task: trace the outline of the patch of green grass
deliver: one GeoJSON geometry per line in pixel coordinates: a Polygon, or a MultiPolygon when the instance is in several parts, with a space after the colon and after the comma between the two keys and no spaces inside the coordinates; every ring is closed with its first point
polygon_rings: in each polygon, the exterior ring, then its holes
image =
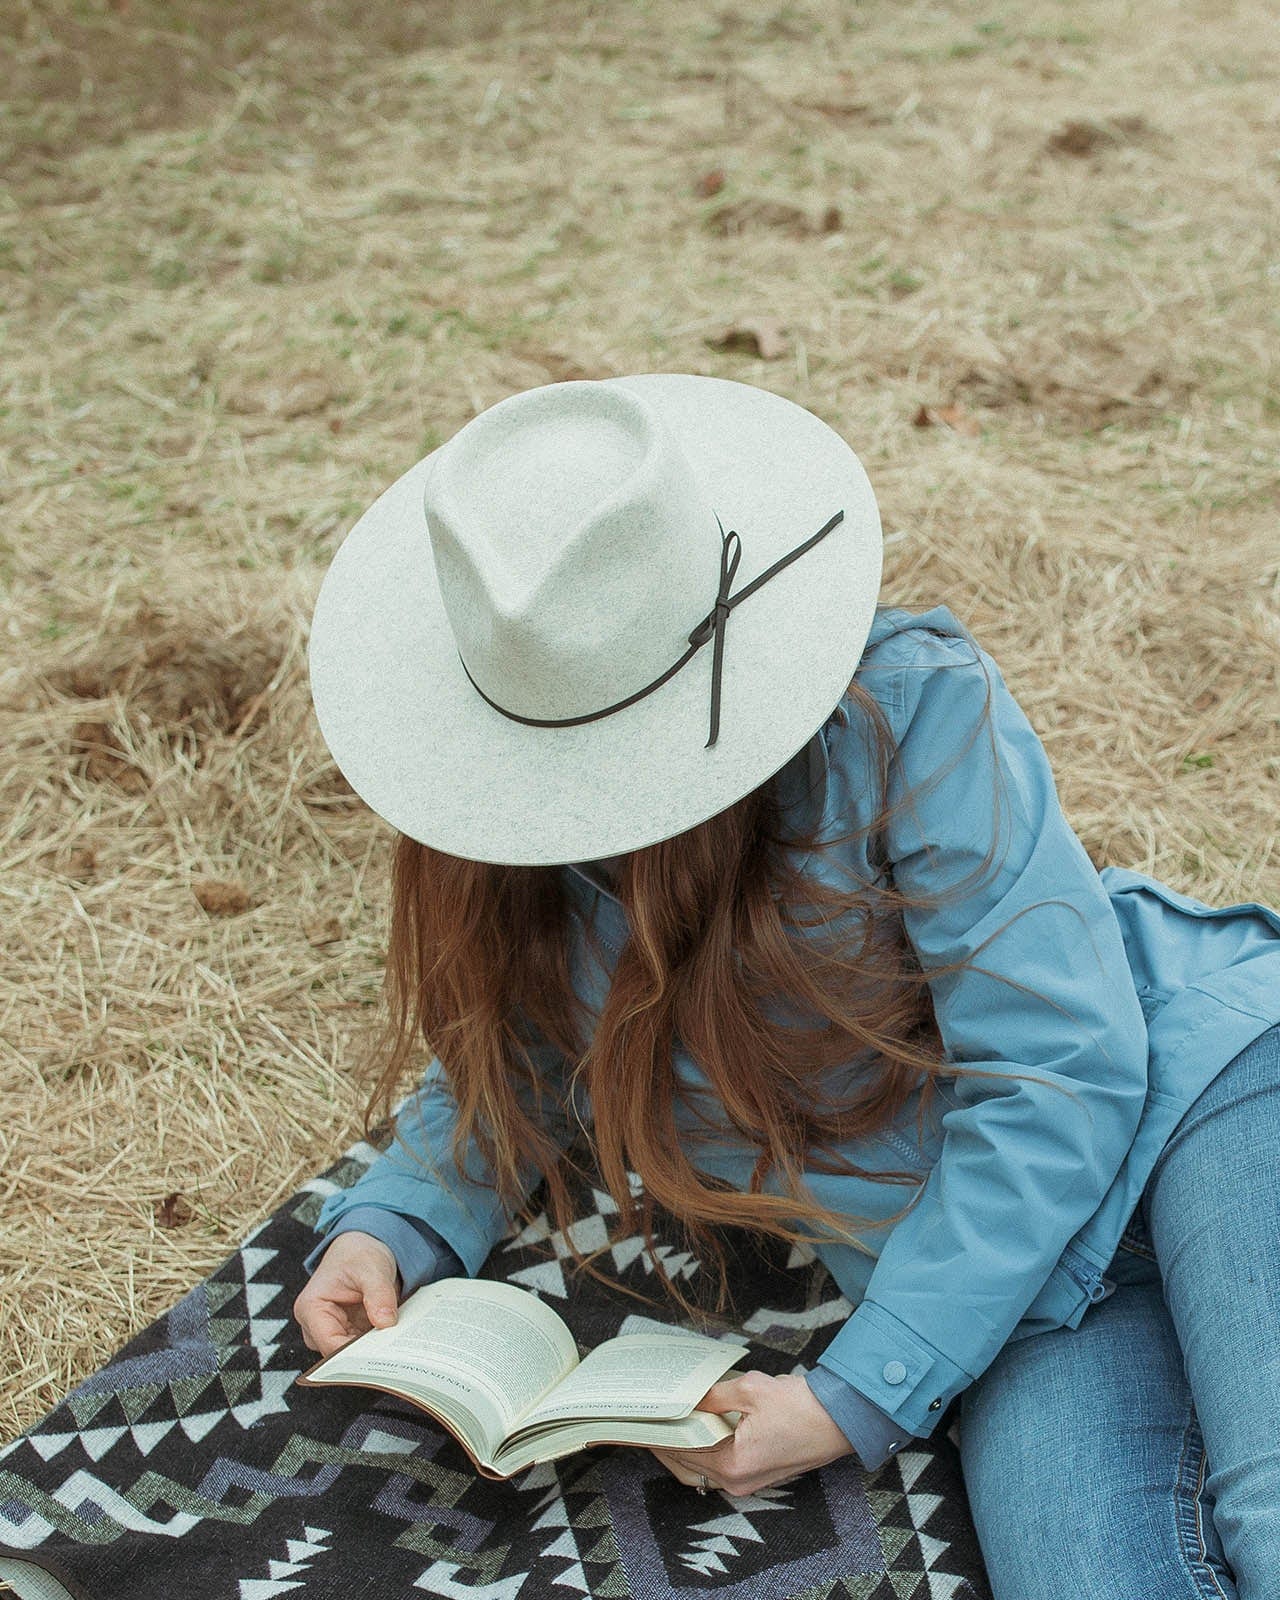
{"type": "Polygon", "coordinates": [[[1028,31],[1025,36],[1028,41],[1050,43],[1071,46],[1082,46],[1093,42],[1093,36],[1069,23],[1057,27],[1028,31]]]}
{"type": "Polygon", "coordinates": [[[310,279],[316,276],[318,264],[321,270],[329,270],[333,263],[327,260],[317,263],[318,252],[315,244],[302,229],[285,227],[274,230],[256,241],[248,262],[248,272],[252,281],[263,284],[275,284],[310,279]]]}
{"type": "Polygon", "coordinates": [[[325,459],[328,455],[327,434],[310,433],[299,436],[292,452],[294,460],[304,464],[315,464],[325,459]]]}
{"type": "Polygon", "coordinates": [[[172,289],[191,281],[195,276],[188,262],[180,257],[166,257],[152,264],[150,272],[151,280],[156,287],[162,289],[172,289]]]}
{"type": "Polygon", "coordinates": [[[896,298],[904,298],[922,288],[927,280],[922,275],[902,265],[889,265],[887,257],[881,253],[866,258],[855,266],[854,271],[843,278],[839,287],[856,295],[866,295],[886,291],[896,298]]]}
{"type": "Polygon", "coordinates": [[[142,513],[153,512],[165,495],[160,485],[139,479],[121,478],[105,481],[105,488],[109,498],[126,502],[142,513]]]}

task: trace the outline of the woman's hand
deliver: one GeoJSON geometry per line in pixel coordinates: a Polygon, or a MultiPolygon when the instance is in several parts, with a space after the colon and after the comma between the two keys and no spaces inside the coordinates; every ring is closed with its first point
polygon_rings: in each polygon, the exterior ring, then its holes
{"type": "Polygon", "coordinates": [[[733,1435],[713,1447],[687,1450],[653,1448],[653,1452],[681,1482],[697,1487],[703,1473],[709,1486],[739,1497],[787,1481],[853,1452],[852,1446],[801,1375],[771,1376],[755,1370],[715,1383],[694,1409],[716,1412],[738,1411],[742,1414],[733,1435]]]}
{"type": "Polygon", "coordinates": [[[355,1337],[375,1327],[391,1327],[397,1320],[398,1270],[394,1254],[385,1243],[359,1231],[351,1230],[338,1234],[326,1248],[310,1280],[294,1302],[293,1313],[301,1329],[305,1345],[326,1358],[355,1337]]]}

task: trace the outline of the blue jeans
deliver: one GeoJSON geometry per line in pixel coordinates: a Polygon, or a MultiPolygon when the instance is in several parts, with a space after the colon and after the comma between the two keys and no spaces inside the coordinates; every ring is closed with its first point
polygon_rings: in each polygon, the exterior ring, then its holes
{"type": "Polygon", "coordinates": [[[1233,1059],[1186,1111],[1154,1167],[1107,1273],[1117,1289],[1088,1310],[1077,1330],[1062,1328],[1008,1345],[960,1400],[960,1449],[963,1473],[995,1600],[1275,1600],[1280,1594],[1280,1026],[1272,1027],[1233,1059]]]}

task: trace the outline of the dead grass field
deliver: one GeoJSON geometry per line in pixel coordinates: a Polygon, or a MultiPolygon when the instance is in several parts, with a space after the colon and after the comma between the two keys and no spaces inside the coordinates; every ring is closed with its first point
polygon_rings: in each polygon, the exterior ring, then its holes
{"type": "Polygon", "coordinates": [[[946,601],[992,650],[1050,750],[1067,811],[1096,861],[1130,865],[1211,900],[1280,899],[1279,527],[1280,43],[1272,2],[868,0],[475,4],[6,0],[10,47],[3,127],[0,658],[0,1152],[0,1441],[28,1425],[220,1260],[241,1235],[356,1136],[360,1045],[379,992],[388,835],[333,770],[311,718],[305,676],[306,619],[325,564],[362,507],[417,458],[503,394],[552,379],[651,370],[703,371],[772,386],[823,415],[855,445],[879,493],[889,545],[885,597],[912,607],[946,601]]]}

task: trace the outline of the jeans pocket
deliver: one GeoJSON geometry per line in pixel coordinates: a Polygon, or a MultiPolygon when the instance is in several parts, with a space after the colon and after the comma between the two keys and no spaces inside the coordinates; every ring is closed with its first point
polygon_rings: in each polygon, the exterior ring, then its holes
{"type": "Polygon", "coordinates": [[[1117,1247],[1154,1260],[1155,1254],[1142,1211],[1140,1202],[1134,1209],[1125,1227],[1117,1247]]]}

